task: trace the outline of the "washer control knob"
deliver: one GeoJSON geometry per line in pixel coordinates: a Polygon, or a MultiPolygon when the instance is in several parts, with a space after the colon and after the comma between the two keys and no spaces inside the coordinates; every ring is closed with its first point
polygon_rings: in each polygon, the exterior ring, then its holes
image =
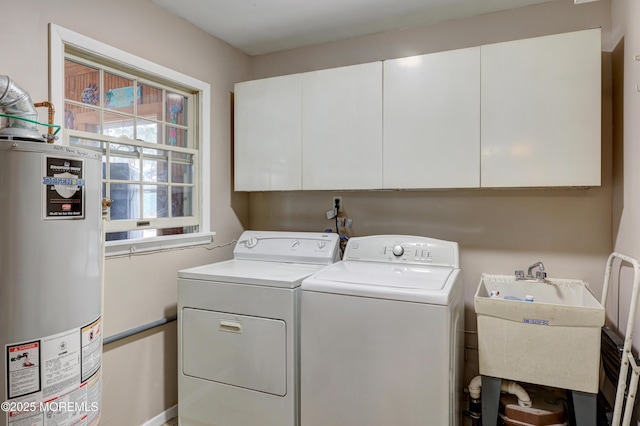
{"type": "Polygon", "coordinates": [[[251,248],[255,247],[258,243],[258,239],[256,237],[252,237],[248,239],[245,244],[247,248],[251,248]]]}
{"type": "Polygon", "coordinates": [[[392,254],[393,252],[394,256],[399,257],[403,255],[404,253],[404,248],[400,245],[395,245],[392,249],[392,254]]]}

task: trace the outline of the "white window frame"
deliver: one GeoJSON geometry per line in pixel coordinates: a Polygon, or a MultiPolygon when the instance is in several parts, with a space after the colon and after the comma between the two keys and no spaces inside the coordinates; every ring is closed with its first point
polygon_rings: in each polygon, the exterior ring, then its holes
{"type": "MultiPolygon", "coordinates": [[[[106,256],[115,255],[130,254],[204,244],[209,244],[215,234],[210,228],[210,169],[207,165],[210,160],[210,90],[209,84],[90,38],[54,24],[50,22],[49,27],[50,68],[49,99],[55,105],[64,105],[64,79],[65,45],[71,45],[80,49],[142,70],[146,73],[177,82],[198,92],[199,104],[198,108],[199,116],[198,142],[199,154],[198,175],[200,179],[198,186],[200,190],[198,202],[200,210],[200,232],[194,233],[112,241],[105,242],[105,252],[106,256]]],[[[63,114],[56,114],[55,123],[63,128],[63,114]]]]}

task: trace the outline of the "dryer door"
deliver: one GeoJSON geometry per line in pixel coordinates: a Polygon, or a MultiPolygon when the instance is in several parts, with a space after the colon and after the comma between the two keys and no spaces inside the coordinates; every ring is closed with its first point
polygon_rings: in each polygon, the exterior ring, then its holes
{"type": "Polygon", "coordinates": [[[183,373],[186,375],[239,387],[282,396],[286,395],[286,325],[284,321],[250,316],[246,316],[198,309],[184,308],[182,314],[183,373]]]}

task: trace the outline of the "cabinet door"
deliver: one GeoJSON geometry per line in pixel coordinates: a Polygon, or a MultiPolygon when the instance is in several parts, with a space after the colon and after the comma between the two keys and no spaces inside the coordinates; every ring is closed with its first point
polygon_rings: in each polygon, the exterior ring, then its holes
{"type": "Polygon", "coordinates": [[[302,188],[301,141],[301,108],[302,78],[301,74],[290,75],[251,81],[236,84],[234,98],[234,185],[236,191],[300,190],[302,188]]]}
{"type": "Polygon", "coordinates": [[[480,181],[480,47],[471,48],[384,61],[384,123],[383,152],[383,184],[385,188],[458,188],[479,187],[480,181]]]}
{"type": "Polygon", "coordinates": [[[481,187],[589,186],[600,185],[601,123],[601,41],[599,29],[576,32],[481,46],[481,187]]]}
{"type": "Polygon", "coordinates": [[[380,189],[382,185],[382,62],[376,62],[353,66],[303,73],[303,189],[317,190],[328,189],[380,189]]]}

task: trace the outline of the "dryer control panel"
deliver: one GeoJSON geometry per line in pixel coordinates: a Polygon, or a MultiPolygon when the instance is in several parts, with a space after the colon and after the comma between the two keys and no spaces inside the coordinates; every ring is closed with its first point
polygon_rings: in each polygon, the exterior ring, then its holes
{"type": "Polygon", "coordinates": [[[291,263],[330,264],[340,260],[339,247],[339,238],[337,234],[327,233],[299,232],[257,231],[245,231],[238,241],[234,250],[234,258],[247,260],[281,262],[291,263]]]}
{"type": "Polygon", "coordinates": [[[347,244],[343,260],[354,260],[424,265],[445,266],[459,268],[459,248],[457,243],[425,237],[397,235],[376,235],[378,236],[352,237],[347,244]]]}

